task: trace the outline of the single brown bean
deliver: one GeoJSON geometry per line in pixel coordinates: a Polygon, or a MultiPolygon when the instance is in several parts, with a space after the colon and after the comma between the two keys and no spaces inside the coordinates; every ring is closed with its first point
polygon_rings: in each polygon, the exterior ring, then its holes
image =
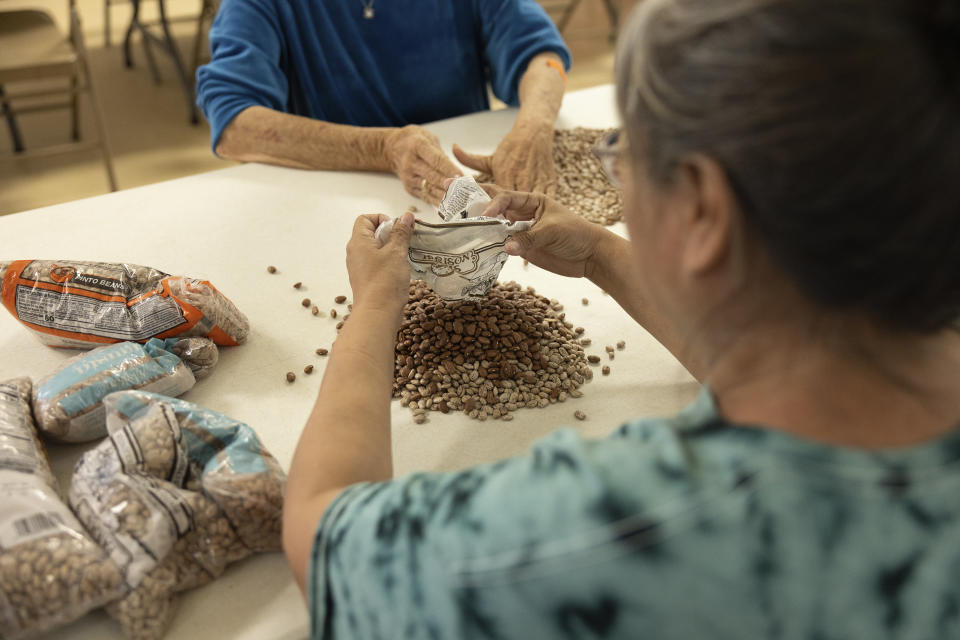
{"type": "Polygon", "coordinates": [[[339,295],[334,298],[335,303],[338,304],[343,304],[347,299],[347,297],[343,295],[339,295]]]}
{"type": "Polygon", "coordinates": [[[296,377],[296,375],[292,372],[287,372],[286,375],[286,379],[288,383],[291,383],[295,381],[296,377]]]}

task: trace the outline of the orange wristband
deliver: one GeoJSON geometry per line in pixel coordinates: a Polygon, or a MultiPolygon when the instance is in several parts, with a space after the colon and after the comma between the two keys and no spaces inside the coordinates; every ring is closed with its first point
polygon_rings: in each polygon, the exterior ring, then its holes
{"type": "Polygon", "coordinates": [[[555,69],[560,75],[565,85],[568,79],[567,78],[565,70],[563,64],[556,60],[557,59],[549,58],[545,61],[547,66],[555,69]]]}

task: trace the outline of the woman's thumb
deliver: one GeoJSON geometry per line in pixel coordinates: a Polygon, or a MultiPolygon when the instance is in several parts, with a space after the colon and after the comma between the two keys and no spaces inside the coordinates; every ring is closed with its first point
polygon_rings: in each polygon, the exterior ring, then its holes
{"type": "Polygon", "coordinates": [[[457,144],[453,144],[453,152],[457,160],[462,164],[468,168],[488,174],[492,174],[492,165],[490,156],[484,156],[467,152],[461,148],[457,144]]]}
{"type": "Polygon", "coordinates": [[[524,256],[533,246],[535,238],[534,237],[535,231],[523,231],[515,234],[506,241],[504,247],[505,251],[510,255],[515,256],[524,256]]]}
{"type": "Polygon", "coordinates": [[[408,247],[411,235],[412,235],[414,223],[414,218],[413,214],[409,212],[405,212],[394,224],[390,235],[389,244],[393,245],[395,244],[401,247],[405,252],[408,247]]]}

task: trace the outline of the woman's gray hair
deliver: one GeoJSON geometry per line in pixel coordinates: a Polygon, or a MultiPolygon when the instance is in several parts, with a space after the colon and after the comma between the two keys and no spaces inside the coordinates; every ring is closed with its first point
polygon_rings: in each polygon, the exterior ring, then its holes
{"type": "Polygon", "coordinates": [[[957,0],[647,0],[640,4],[621,36],[617,59],[617,98],[635,161],[656,181],[667,184],[678,164],[693,152],[707,154],[723,166],[749,224],[757,230],[771,254],[808,295],[829,307],[865,312],[889,326],[924,331],[944,327],[960,315],[960,4],[957,0]]]}

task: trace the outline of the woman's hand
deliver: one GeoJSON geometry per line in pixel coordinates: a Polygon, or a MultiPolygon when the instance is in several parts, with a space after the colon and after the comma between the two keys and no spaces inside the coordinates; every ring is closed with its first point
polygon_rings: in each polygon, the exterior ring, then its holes
{"type": "Polygon", "coordinates": [[[380,308],[398,316],[408,299],[410,274],[408,259],[408,249],[414,221],[413,215],[408,211],[394,225],[387,243],[381,246],[375,235],[376,229],[391,218],[382,214],[362,215],[356,219],[351,238],[346,247],[346,260],[349,278],[353,293],[354,304],[380,308]]]}
{"type": "Polygon", "coordinates": [[[556,190],[557,177],[553,157],[553,127],[537,128],[517,126],[504,137],[492,156],[484,156],[466,152],[456,144],[453,148],[454,154],[463,165],[491,176],[496,184],[506,189],[528,192],[536,192],[552,196],[556,190]]]}
{"type": "Polygon", "coordinates": [[[561,205],[543,195],[502,190],[495,185],[486,184],[482,186],[493,199],[484,212],[484,216],[503,216],[511,221],[533,220],[534,224],[528,231],[517,233],[506,243],[505,249],[508,254],[522,257],[540,267],[563,276],[574,277],[590,277],[596,265],[599,246],[610,232],[577,216],[561,205]]]}
{"type": "Polygon", "coordinates": [[[436,136],[420,126],[410,125],[392,131],[387,134],[384,145],[386,157],[392,172],[398,176],[409,193],[436,207],[445,193],[443,185],[445,179],[462,175],[461,171],[443,151],[436,136]]]}

